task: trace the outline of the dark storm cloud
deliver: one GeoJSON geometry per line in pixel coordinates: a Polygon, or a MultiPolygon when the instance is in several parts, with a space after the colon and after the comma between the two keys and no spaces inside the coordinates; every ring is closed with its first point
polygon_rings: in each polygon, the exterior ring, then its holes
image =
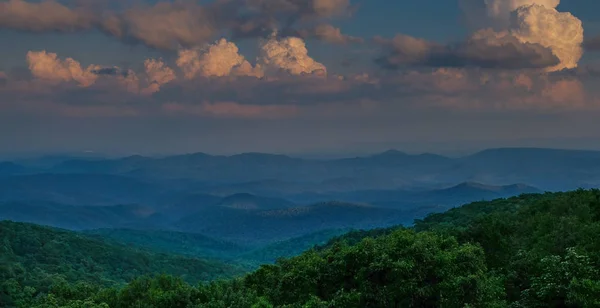
{"type": "Polygon", "coordinates": [[[152,48],[167,50],[174,50],[180,47],[188,48],[202,45],[211,41],[224,31],[229,32],[235,37],[263,37],[278,29],[284,32],[294,32],[293,25],[299,21],[328,18],[341,14],[349,9],[349,0],[221,0],[205,5],[187,1],[159,2],[152,6],[144,5],[136,6],[120,11],[116,11],[88,6],[71,8],[53,0],[44,0],[40,2],[29,2],[22,0],[11,0],[0,3],[0,28],[34,32],[69,32],[85,30],[94,28],[128,43],[141,43],[152,48]]]}
{"type": "Polygon", "coordinates": [[[378,37],[374,38],[374,42],[385,46],[387,50],[386,54],[377,58],[375,62],[385,69],[396,69],[407,66],[452,67],[473,67],[497,69],[526,69],[550,67],[559,64],[560,60],[553,54],[551,50],[538,44],[522,43],[512,35],[497,33],[490,30],[485,30],[476,33],[466,41],[454,44],[443,45],[404,35],[397,35],[394,39],[388,40],[378,37]]]}

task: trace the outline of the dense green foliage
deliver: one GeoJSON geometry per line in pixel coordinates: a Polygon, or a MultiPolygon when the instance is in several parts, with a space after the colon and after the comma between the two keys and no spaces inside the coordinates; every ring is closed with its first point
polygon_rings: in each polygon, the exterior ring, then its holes
{"type": "Polygon", "coordinates": [[[433,214],[415,224],[416,231],[432,231],[455,236],[461,242],[477,242],[486,252],[486,262],[489,268],[503,278],[508,300],[517,303],[524,307],[562,307],[566,305],[574,307],[600,307],[600,278],[597,274],[600,264],[600,190],[580,190],[575,192],[528,195],[490,202],[477,202],[439,214],[433,214]]]}
{"type": "Polygon", "coordinates": [[[96,286],[110,286],[124,284],[141,275],[159,273],[164,273],[179,276],[189,282],[207,281],[222,277],[231,277],[242,272],[236,267],[217,262],[199,259],[151,252],[111,243],[81,235],[75,232],[29,224],[3,221],[0,224],[0,307],[5,307],[14,301],[15,293],[24,292],[33,295],[48,291],[50,286],[58,282],[86,282],[96,286]]]}
{"type": "Polygon", "coordinates": [[[334,229],[315,232],[302,236],[283,241],[276,242],[253,250],[238,257],[238,260],[242,260],[248,262],[272,263],[281,258],[289,258],[297,255],[316,246],[323,245],[332,239],[345,233],[345,229],[334,229]]]}
{"type": "Polygon", "coordinates": [[[21,307],[247,307],[564,307],[600,307],[600,190],[580,191],[523,196],[486,202],[477,202],[417,221],[412,229],[399,228],[383,229],[367,232],[352,232],[316,249],[311,249],[296,257],[280,260],[275,264],[265,265],[245,277],[233,280],[192,285],[171,276],[141,277],[123,287],[106,288],[78,283],[55,282],[42,296],[34,296],[36,291],[12,280],[3,284],[3,294],[9,294],[13,303],[21,307]]]}
{"type": "Polygon", "coordinates": [[[199,234],[176,232],[172,231],[150,230],[114,229],[97,229],[93,230],[82,231],[85,234],[92,235],[101,239],[109,239],[121,243],[134,246],[147,248],[166,253],[174,253],[184,255],[200,257],[208,257],[218,259],[232,259],[236,256],[246,252],[250,250],[250,248],[222,240],[212,238],[199,234]]]}
{"type": "Polygon", "coordinates": [[[219,239],[211,238],[200,234],[155,230],[107,229],[84,230],[82,233],[100,239],[113,241],[125,245],[145,248],[164,253],[172,253],[203,258],[217,259],[228,263],[243,264],[245,268],[256,268],[262,264],[275,262],[278,258],[295,256],[317,245],[323,245],[333,238],[346,233],[346,229],[336,229],[314,232],[303,236],[276,242],[263,246],[244,246],[219,239]]]}

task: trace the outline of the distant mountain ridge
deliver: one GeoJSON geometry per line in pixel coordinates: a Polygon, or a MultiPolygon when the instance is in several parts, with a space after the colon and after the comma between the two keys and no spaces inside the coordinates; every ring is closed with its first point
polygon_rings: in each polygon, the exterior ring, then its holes
{"type": "Polygon", "coordinates": [[[394,150],[363,157],[323,160],[296,158],[284,155],[256,153],[246,153],[229,156],[216,156],[200,153],[154,158],[138,156],[105,160],[70,160],[59,163],[47,171],[58,173],[106,173],[148,179],[188,179],[225,185],[266,181],[279,181],[299,183],[323,184],[337,190],[372,189],[368,183],[390,183],[388,189],[392,188],[423,187],[437,185],[449,185],[468,181],[489,183],[495,185],[501,185],[509,183],[524,183],[547,190],[557,190],[600,185],[600,151],[561,150],[532,148],[501,148],[485,150],[471,155],[458,158],[452,158],[428,153],[413,155],[394,150]]]}
{"type": "Polygon", "coordinates": [[[273,154],[247,153],[229,156],[216,156],[200,153],[155,158],[139,156],[111,159],[82,159],[54,158],[31,162],[24,166],[14,163],[0,163],[0,218],[37,223],[72,229],[121,228],[144,230],[163,230],[201,234],[238,243],[270,243],[329,229],[382,227],[391,224],[409,224],[431,212],[438,212],[473,201],[490,200],[523,194],[571,188],[600,187],[600,152],[544,149],[508,148],[487,150],[460,158],[452,158],[428,153],[415,155],[392,150],[368,156],[327,160],[305,159],[273,154]]]}

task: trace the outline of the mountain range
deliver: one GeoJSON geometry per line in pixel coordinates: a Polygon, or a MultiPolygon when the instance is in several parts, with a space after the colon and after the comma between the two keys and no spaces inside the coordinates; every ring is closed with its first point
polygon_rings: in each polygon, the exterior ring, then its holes
{"type": "Polygon", "coordinates": [[[489,200],[545,191],[597,186],[600,181],[600,152],[544,149],[513,148],[487,150],[464,157],[453,158],[432,154],[412,155],[392,150],[370,156],[327,160],[297,158],[283,155],[249,153],[230,156],[218,156],[201,153],[163,157],[132,156],[118,159],[60,157],[42,158],[0,163],[0,219],[29,222],[75,230],[110,229],[124,229],[152,231],[184,232],[249,246],[266,245],[327,230],[375,228],[398,224],[408,225],[431,212],[440,212],[472,201],[489,200]]]}
{"type": "Polygon", "coordinates": [[[23,165],[8,162],[0,165],[0,175],[7,176],[21,174],[43,173],[66,174],[94,174],[117,175],[157,182],[193,186],[198,189],[227,195],[243,192],[264,194],[260,192],[279,193],[325,192],[376,189],[409,189],[449,187],[462,182],[479,182],[491,185],[504,185],[523,183],[545,190],[560,190],[597,186],[600,181],[600,151],[588,151],[525,148],[503,148],[485,150],[465,157],[451,158],[433,154],[412,155],[393,150],[371,156],[325,160],[296,158],[288,156],[258,153],[248,153],[229,156],[219,156],[200,153],[163,157],[159,158],[136,156],[114,159],[84,158],[59,160],[53,165],[45,165],[29,160],[23,165]],[[252,191],[238,191],[243,188],[252,191]]]}

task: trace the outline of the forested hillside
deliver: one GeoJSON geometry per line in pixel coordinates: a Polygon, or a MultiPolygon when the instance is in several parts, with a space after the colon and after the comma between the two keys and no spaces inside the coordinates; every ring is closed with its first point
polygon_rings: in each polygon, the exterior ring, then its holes
{"type": "MultiPolygon", "coordinates": [[[[174,276],[140,277],[123,287],[102,288],[95,284],[87,285],[62,283],[41,292],[20,286],[15,281],[3,283],[3,296],[22,307],[302,307],[600,307],[600,301],[600,190],[580,190],[575,192],[527,195],[488,202],[477,202],[440,214],[433,214],[417,222],[413,228],[395,228],[352,233],[336,238],[328,244],[289,259],[283,259],[272,265],[266,265],[240,279],[191,285],[174,276]]],[[[28,270],[36,267],[35,262],[22,266],[28,270]]]]}
{"type": "Polygon", "coordinates": [[[91,238],[74,232],[30,224],[1,221],[0,226],[0,307],[6,307],[15,303],[26,294],[31,295],[48,292],[53,285],[65,282],[86,282],[91,286],[100,287],[117,286],[122,285],[141,275],[164,273],[180,277],[187,282],[194,283],[201,281],[208,281],[223,277],[230,277],[243,273],[237,267],[218,262],[166,254],[161,254],[106,242],[100,239],[91,238]]]}

